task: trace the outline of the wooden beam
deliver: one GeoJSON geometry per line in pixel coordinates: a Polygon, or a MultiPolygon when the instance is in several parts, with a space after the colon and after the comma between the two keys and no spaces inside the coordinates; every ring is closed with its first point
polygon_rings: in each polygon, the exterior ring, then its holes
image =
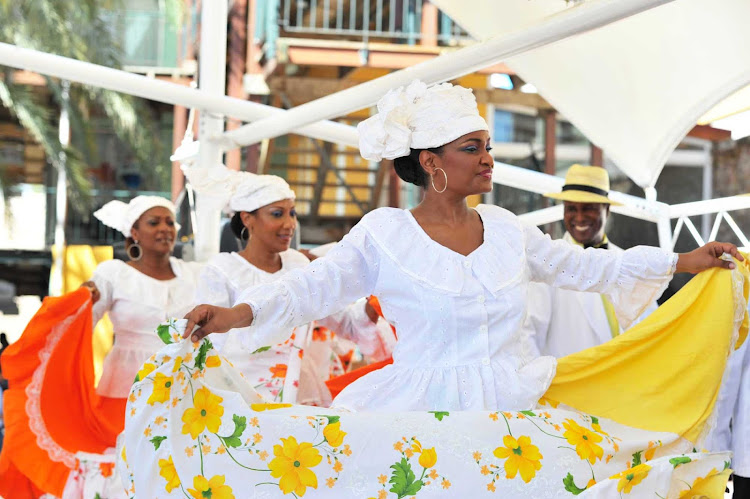
{"type": "MultiPolygon", "coordinates": [[[[394,69],[401,69],[433,59],[442,54],[457,50],[457,48],[447,47],[414,46],[379,43],[370,43],[366,45],[358,42],[352,42],[329,40],[316,40],[289,38],[279,39],[280,63],[291,63],[302,66],[313,66],[317,65],[330,66],[363,67],[394,69]]],[[[512,70],[504,64],[500,63],[477,71],[482,74],[502,73],[509,74],[514,74],[512,70]]]]}
{"type": "Polygon", "coordinates": [[[726,130],[719,129],[706,125],[697,125],[686,135],[688,136],[713,141],[722,141],[731,139],[731,132],[726,130]]]}
{"type": "MultiPolygon", "coordinates": [[[[294,98],[294,105],[299,105],[337,92],[358,85],[361,81],[327,78],[271,76],[267,81],[272,93],[283,93],[294,98]]],[[[551,109],[551,105],[539,95],[499,89],[478,89],[473,90],[479,104],[508,105],[519,105],[536,109],[551,109]]]]}
{"type": "Polygon", "coordinates": [[[590,144],[591,150],[590,161],[590,165],[597,166],[603,166],[603,150],[592,143],[590,144]]]}
{"type": "MultiPolygon", "coordinates": [[[[228,32],[227,89],[227,96],[243,99],[247,98],[243,86],[243,77],[245,73],[247,38],[248,0],[234,0],[229,13],[230,28],[228,32]]],[[[226,152],[226,165],[228,169],[239,171],[241,167],[241,148],[233,148],[226,152]]],[[[228,118],[226,127],[228,131],[237,129],[242,125],[242,121],[228,118]]]]}

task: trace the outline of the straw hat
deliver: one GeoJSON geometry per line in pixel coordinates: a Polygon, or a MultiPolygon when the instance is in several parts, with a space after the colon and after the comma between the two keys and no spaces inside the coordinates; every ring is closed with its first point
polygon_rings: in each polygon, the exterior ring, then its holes
{"type": "Polygon", "coordinates": [[[543,195],[546,197],[566,201],[582,203],[602,203],[617,206],[622,204],[608,199],[609,190],[610,186],[608,174],[605,168],[594,166],[584,166],[577,164],[573,164],[567,172],[565,179],[565,183],[560,193],[547,193],[543,195]]]}

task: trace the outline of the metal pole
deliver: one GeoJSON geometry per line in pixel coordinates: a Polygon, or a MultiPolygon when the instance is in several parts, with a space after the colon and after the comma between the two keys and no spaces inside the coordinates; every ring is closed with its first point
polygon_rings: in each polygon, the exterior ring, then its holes
{"type": "Polygon", "coordinates": [[[59,141],[63,149],[56,161],[57,177],[56,200],[56,217],[54,239],[54,249],[55,257],[53,271],[50,277],[49,293],[52,297],[62,295],[64,288],[65,226],[67,209],[67,189],[66,156],[64,150],[70,144],[70,125],[68,111],[69,89],[69,81],[62,80],[61,108],[59,124],[59,141]]]}
{"type": "Polygon", "coordinates": [[[372,105],[390,89],[409,84],[413,79],[419,79],[429,84],[453,79],[528,51],[585,31],[591,30],[670,2],[674,0],[591,0],[513,32],[499,35],[488,40],[433,59],[296,107],[281,115],[261,120],[223,135],[228,142],[225,147],[239,147],[256,143],[265,138],[273,138],[290,132],[293,128],[344,115],[372,105]]]}
{"type": "MultiPolygon", "coordinates": [[[[220,0],[215,2],[203,1],[201,11],[201,24],[199,82],[199,87],[210,95],[223,96],[225,92],[228,5],[226,0],[220,0]]],[[[220,208],[213,199],[203,196],[198,198],[196,207],[195,248],[196,261],[204,261],[219,252],[220,228],[220,208]]],[[[205,111],[199,114],[199,136],[201,140],[197,166],[201,168],[215,168],[221,165],[222,152],[217,143],[210,139],[221,134],[224,129],[224,118],[205,111]]]]}
{"type": "MultiPolygon", "coordinates": [[[[160,102],[203,110],[247,121],[254,121],[277,114],[283,115],[286,111],[271,106],[218,94],[123,71],[4,43],[0,43],[0,64],[7,66],[30,71],[70,81],[107,89],[160,102]]],[[[357,130],[351,126],[329,121],[295,129],[294,133],[326,141],[358,147],[357,130]]]]}

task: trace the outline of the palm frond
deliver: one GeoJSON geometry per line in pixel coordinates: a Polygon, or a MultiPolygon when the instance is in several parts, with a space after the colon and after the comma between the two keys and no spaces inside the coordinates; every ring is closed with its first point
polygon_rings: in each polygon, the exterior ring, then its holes
{"type": "Polygon", "coordinates": [[[57,168],[64,167],[68,176],[69,194],[72,206],[79,210],[86,210],[89,201],[91,184],[86,174],[86,166],[75,147],[63,148],[58,139],[57,127],[52,124],[52,118],[49,109],[35,101],[30,91],[23,87],[7,83],[0,79],[0,102],[14,113],[22,125],[43,148],[49,161],[57,168]]]}

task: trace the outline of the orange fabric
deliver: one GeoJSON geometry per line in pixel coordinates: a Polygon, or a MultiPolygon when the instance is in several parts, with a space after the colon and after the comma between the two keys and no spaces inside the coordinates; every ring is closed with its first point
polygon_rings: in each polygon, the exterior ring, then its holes
{"type": "Polygon", "coordinates": [[[393,363],[392,357],[387,360],[371,364],[326,381],[326,385],[331,393],[331,396],[334,398],[348,385],[361,377],[371,372],[393,363]]]}
{"type": "Polygon", "coordinates": [[[117,435],[123,430],[126,400],[102,397],[95,393],[92,341],[92,320],[90,294],[87,289],[80,289],[59,297],[46,297],[41,308],[28,324],[21,338],[5,350],[2,357],[3,374],[9,381],[9,389],[4,393],[5,438],[0,459],[0,495],[9,498],[37,497],[35,488],[60,497],[70,470],[64,463],[53,461],[45,450],[38,446],[36,434],[30,430],[30,418],[26,410],[28,396],[26,390],[35,372],[45,367],[39,354],[56,334],[61,334],[51,350],[42,382],[39,398],[41,417],[52,440],[65,451],[72,453],[79,451],[99,453],[115,445],[117,435]],[[54,328],[58,325],[65,328],[61,331],[54,328]],[[73,321],[64,326],[66,320],[73,321]]]}

